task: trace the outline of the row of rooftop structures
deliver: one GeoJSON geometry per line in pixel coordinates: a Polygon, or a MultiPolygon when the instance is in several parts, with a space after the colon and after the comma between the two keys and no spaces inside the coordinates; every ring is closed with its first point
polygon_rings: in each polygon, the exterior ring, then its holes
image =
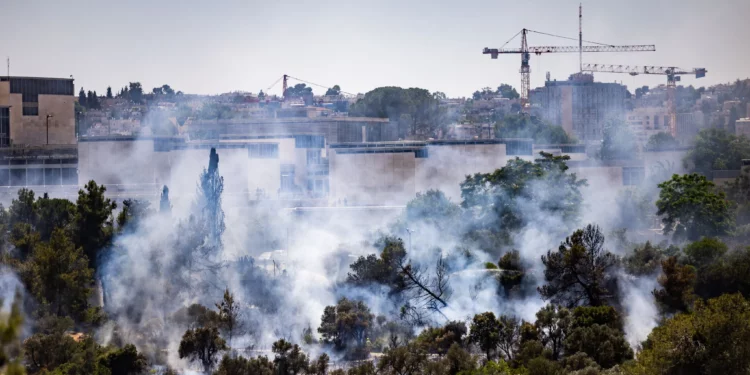
{"type": "Polygon", "coordinates": [[[290,118],[215,121],[189,124],[184,135],[172,137],[114,136],[76,137],[73,109],[73,81],[69,79],[9,78],[0,79],[0,167],[0,190],[8,201],[21,186],[60,196],[74,196],[78,188],[91,179],[108,186],[109,195],[125,197],[157,197],[164,184],[177,194],[194,192],[199,171],[205,167],[209,148],[216,148],[221,158],[220,168],[225,180],[225,191],[229,200],[273,199],[306,200],[317,205],[401,205],[414,197],[417,192],[433,189],[442,189],[454,200],[460,200],[459,183],[469,174],[492,171],[505,165],[509,159],[516,157],[531,160],[541,151],[569,155],[571,170],[582,177],[609,183],[613,188],[640,184],[648,175],[652,165],[667,162],[679,166],[683,150],[645,153],[642,159],[602,163],[588,158],[585,145],[534,145],[531,139],[506,139],[398,141],[393,125],[387,119],[338,117],[290,118]],[[210,135],[207,139],[194,140],[190,135],[196,132],[210,135]]]}

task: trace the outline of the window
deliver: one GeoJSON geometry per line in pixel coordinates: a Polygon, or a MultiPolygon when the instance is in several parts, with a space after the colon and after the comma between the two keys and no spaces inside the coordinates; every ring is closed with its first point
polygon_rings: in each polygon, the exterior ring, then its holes
{"type": "Polygon", "coordinates": [[[639,185],[643,181],[645,173],[645,169],[642,167],[623,167],[622,172],[623,186],[634,186],[639,185]]]}
{"type": "Polygon", "coordinates": [[[10,147],[10,108],[6,107],[4,108],[0,108],[0,147],[10,147]]]}
{"type": "Polygon", "coordinates": [[[61,185],[61,168],[44,168],[44,184],[49,186],[54,185],[61,185]]]}
{"type": "Polygon", "coordinates": [[[44,169],[38,168],[28,168],[27,171],[27,186],[39,186],[44,185],[44,169]]]}
{"type": "Polygon", "coordinates": [[[62,184],[65,185],[78,185],[78,172],[76,168],[62,168],[61,172],[62,176],[62,184]]]}
{"type": "Polygon", "coordinates": [[[10,181],[9,185],[12,186],[26,186],[26,169],[10,169],[10,181]]]}
{"type": "Polygon", "coordinates": [[[278,144],[274,143],[258,143],[254,144],[248,144],[248,158],[265,159],[271,159],[278,158],[278,144]]]}
{"type": "Polygon", "coordinates": [[[22,115],[25,116],[38,116],[39,112],[38,103],[27,103],[23,102],[23,108],[22,115]]]}
{"type": "Polygon", "coordinates": [[[307,164],[308,165],[317,165],[321,164],[321,150],[319,149],[313,149],[311,150],[307,150],[306,154],[307,164]]]}

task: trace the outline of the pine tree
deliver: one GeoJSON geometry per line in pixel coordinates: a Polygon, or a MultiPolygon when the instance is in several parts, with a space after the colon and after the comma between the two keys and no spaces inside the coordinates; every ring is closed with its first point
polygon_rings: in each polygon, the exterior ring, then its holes
{"type": "Polygon", "coordinates": [[[221,195],[223,191],[223,178],[219,173],[219,157],[215,148],[211,148],[208,168],[202,172],[198,189],[200,215],[202,219],[202,223],[206,231],[206,245],[211,248],[215,249],[221,246],[221,236],[225,230],[224,217],[224,213],[221,204],[221,195]]]}
{"type": "Polygon", "coordinates": [[[107,89],[106,94],[106,98],[109,99],[113,98],[112,90],[111,86],[108,86],[107,89]]]}
{"type": "Polygon", "coordinates": [[[171,203],[169,197],[169,188],[165,185],[164,184],[163,188],[160,201],[160,213],[165,214],[171,214],[171,207],[172,209],[171,203]]]}
{"type": "Polygon", "coordinates": [[[84,107],[88,107],[87,97],[83,87],[82,87],[79,92],[79,104],[84,107]]]}

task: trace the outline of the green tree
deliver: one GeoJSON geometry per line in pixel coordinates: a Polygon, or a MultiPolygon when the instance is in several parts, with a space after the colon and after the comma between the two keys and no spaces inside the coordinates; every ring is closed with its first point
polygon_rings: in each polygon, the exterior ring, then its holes
{"type": "Polygon", "coordinates": [[[679,146],[679,143],[671,134],[663,132],[659,132],[649,137],[649,139],[645,147],[648,150],[655,151],[659,151],[672,150],[679,146]]]}
{"type": "Polygon", "coordinates": [[[82,248],[89,262],[89,266],[95,268],[100,252],[110,243],[113,232],[113,226],[112,213],[117,207],[116,203],[105,197],[106,187],[102,185],[98,185],[92,180],[85,185],[85,189],[79,190],[76,205],[76,212],[73,223],[75,234],[75,243],[82,248]]]}
{"type": "Polygon", "coordinates": [[[203,368],[204,372],[208,373],[218,360],[217,355],[220,351],[228,350],[226,343],[219,335],[217,327],[201,327],[194,329],[190,329],[185,332],[179,345],[178,352],[180,358],[186,358],[193,362],[199,361],[203,368]]]}
{"type": "Polygon", "coordinates": [[[441,233],[457,233],[457,228],[460,224],[460,220],[461,210],[460,206],[452,202],[442,191],[431,189],[423,193],[418,191],[415,198],[408,202],[400,221],[401,227],[419,225],[424,225],[441,233]]]}
{"type": "Polygon", "coordinates": [[[275,354],[274,362],[276,369],[278,375],[295,375],[307,372],[309,365],[309,361],[306,355],[297,344],[292,344],[282,339],[273,343],[272,350],[275,354]]]}
{"type": "Polygon", "coordinates": [[[632,275],[639,276],[653,275],[658,271],[662,260],[669,255],[679,252],[679,248],[672,246],[665,248],[659,245],[653,245],[649,240],[646,243],[635,246],[632,253],[623,258],[623,263],[625,271],[632,275]]]}
{"type": "Polygon", "coordinates": [[[622,328],[622,319],[615,309],[610,306],[579,306],[573,312],[573,317],[571,329],[564,342],[565,352],[570,353],[584,352],[603,368],[610,368],[633,358],[633,352],[626,340],[622,328]]]}
{"type": "Polygon", "coordinates": [[[461,346],[467,332],[467,328],[463,321],[450,321],[441,327],[429,327],[422,331],[416,339],[416,343],[426,350],[428,353],[433,354],[445,355],[451,348],[455,344],[461,346]]]}
{"type": "Polygon", "coordinates": [[[66,232],[70,232],[74,219],[76,211],[76,207],[73,203],[66,199],[54,198],[50,198],[46,192],[42,197],[38,198],[35,204],[35,210],[37,213],[37,218],[35,228],[39,233],[42,241],[48,241],[53,231],[58,228],[65,230],[66,232]]]}
{"type": "Polygon", "coordinates": [[[86,108],[88,108],[87,96],[85,91],[84,90],[82,86],[81,88],[78,95],[78,103],[82,106],[86,108]]]}
{"type": "Polygon", "coordinates": [[[346,298],[341,298],[335,306],[329,306],[325,307],[321,320],[321,324],[317,331],[322,335],[324,341],[334,344],[336,348],[342,349],[351,344],[359,347],[363,347],[371,330],[374,317],[369,308],[361,301],[353,301],[346,298]]]}
{"type": "Polygon", "coordinates": [[[379,257],[375,254],[371,254],[366,257],[360,256],[355,262],[350,265],[351,272],[347,273],[347,282],[361,286],[365,285],[378,284],[388,286],[392,289],[392,293],[398,293],[406,288],[406,281],[404,276],[401,272],[401,265],[406,261],[406,253],[402,239],[391,237],[386,237],[383,241],[384,248],[379,257]]]}
{"type": "Polygon", "coordinates": [[[473,224],[469,234],[470,238],[488,238],[493,242],[482,246],[490,251],[510,242],[510,237],[529,223],[537,221],[539,217],[551,217],[558,218],[564,223],[575,223],[578,219],[583,199],[580,188],[586,185],[586,181],[577,179],[576,175],[567,173],[568,168],[566,164],[568,156],[560,157],[541,152],[541,157],[531,162],[517,158],[510,160],[506,166],[491,173],[468,176],[461,184],[462,198],[461,205],[466,212],[470,213],[473,224]],[[540,209],[531,215],[527,207],[531,203],[540,209]]]}
{"type": "MultiPolygon", "coordinates": [[[[0,373],[8,375],[24,375],[25,372],[22,364],[20,358],[14,358],[19,352],[21,344],[20,339],[23,322],[23,315],[21,309],[21,296],[20,291],[17,291],[13,300],[9,314],[0,319],[0,373]]],[[[3,306],[3,301],[0,299],[0,306],[3,306]]]]}
{"type": "Polygon", "coordinates": [[[517,99],[520,98],[520,94],[517,92],[515,88],[508,84],[501,84],[497,89],[497,93],[502,95],[503,98],[513,99],[517,99]]]}
{"type": "Polygon", "coordinates": [[[81,248],[76,247],[63,230],[57,228],[52,234],[49,243],[43,243],[36,247],[27,267],[28,269],[27,284],[37,299],[49,304],[49,310],[54,314],[61,316],[69,315],[79,318],[84,318],[88,307],[88,298],[91,293],[93,281],[93,270],[88,267],[88,260],[81,248]]]}
{"type": "Polygon", "coordinates": [[[108,368],[111,375],[136,375],[145,373],[148,368],[148,362],[144,355],[138,352],[135,346],[131,344],[127,344],[123,348],[112,350],[99,357],[98,361],[99,367],[108,368]]]}
{"type": "Polygon", "coordinates": [[[130,82],[127,88],[126,92],[128,96],[127,97],[129,100],[137,104],[142,104],[143,92],[142,86],[140,82],[130,82]]]}
{"type": "Polygon", "coordinates": [[[213,375],[245,375],[249,374],[260,375],[277,375],[274,363],[264,356],[248,359],[242,356],[232,357],[228,355],[224,355],[217,370],[213,375]]]}
{"type": "Polygon", "coordinates": [[[634,373],[656,374],[745,374],[750,366],[750,323],[750,304],[739,294],[725,295],[705,302],[697,301],[693,314],[677,314],[652,331],[639,354],[634,373]]]}
{"type": "Polygon", "coordinates": [[[299,83],[287,88],[283,95],[286,98],[302,98],[312,96],[313,94],[312,88],[303,83],[299,83]]]}
{"type": "Polygon", "coordinates": [[[662,289],[657,289],[652,292],[662,312],[668,314],[687,311],[692,304],[694,297],[693,292],[696,279],[696,275],[695,268],[691,266],[678,264],[678,258],[673,256],[661,261],[662,275],[657,279],[662,289]]]}
{"type": "Polygon", "coordinates": [[[509,114],[495,123],[495,136],[498,138],[532,138],[536,144],[569,144],[576,143],[576,140],[569,136],[562,127],[550,124],[535,116],[530,116],[527,114],[509,114]]]}
{"type": "Polygon", "coordinates": [[[625,122],[620,120],[611,120],[604,128],[602,144],[599,157],[603,160],[627,160],[636,158],[637,145],[635,137],[625,122]]]}
{"type": "Polygon", "coordinates": [[[219,156],[215,148],[211,148],[209,158],[208,168],[204,169],[200,177],[200,182],[198,188],[198,209],[200,213],[200,222],[206,235],[207,246],[212,249],[217,249],[221,247],[222,243],[221,237],[225,229],[224,216],[224,212],[222,208],[221,199],[224,187],[224,180],[219,171],[219,156]]]}
{"type": "Polygon", "coordinates": [[[399,87],[380,87],[366,93],[364,97],[351,105],[349,109],[350,116],[361,116],[387,118],[399,125],[399,137],[410,136],[420,138],[426,138],[434,135],[437,131],[446,125],[445,111],[440,105],[439,101],[428,90],[417,88],[404,89],[399,87]]]}
{"type": "Polygon", "coordinates": [[[568,307],[583,305],[599,306],[613,300],[616,296],[617,286],[615,273],[620,258],[604,249],[604,236],[598,226],[589,224],[586,228],[577,230],[561,244],[557,252],[548,251],[547,255],[542,257],[542,261],[545,267],[544,275],[546,284],[537,289],[545,300],[550,300],[555,304],[561,304],[568,307]]]}
{"type": "Polygon", "coordinates": [[[108,86],[106,92],[106,98],[108,99],[112,99],[113,97],[112,89],[111,86],[108,86]]]}
{"type": "Polygon", "coordinates": [[[417,375],[421,373],[427,362],[427,353],[417,345],[411,344],[395,348],[388,348],[378,362],[378,369],[379,373],[390,375],[417,375]]]}
{"type": "Polygon", "coordinates": [[[685,159],[685,163],[686,167],[693,167],[695,172],[702,174],[705,176],[711,176],[713,170],[736,170],[740,169],[742,159],[750,158],[750,140],[744,137],[738,137],[722,129],[712,129],[701,130],[696,137],[692,148],[688,153],[685,159]]]}
{"type": "Polygon", "coordinates": [[[522,284],[525,280],[526,276],[526,267],[521,258],[518,250],[512,250],[503,255],[498,262],[498,267],[501,272],[499,279],[500,283],[503,287],[507,297],[514,293],[523,293],[520,289],[522,284]]]}
{"type": "Polygon", "coordinates": [[[469,341],[475,344],[485,353],[487,361],[491,361],[494,356],[493,354],[500,343],[500,325],[493,312],[485,312],[474,316],[470,325],[469,341]]]}
{"type": "Polygon", "coordinates": [[[228,287],[224,293],[222,301],[216,304],[221,329],[227,334],[230,348],[231,346],[233,336],[241,327],[241,322],[239,319],[240,309],[239,305],[235,302],[233,294],[229,292],[228,287]]]}
{"type": "Polygon", "coordinates": [[[341,94],[341,89],[339,85],[335,85],[331,88],[328,88],[325,94],[325,96],[337,96],[341,94]]]}
{"type": "Polygon", "coordinates": [[[558,360],[562,358],[565,340],[571,328],[572,318],[570,310],[560,306],[552,305],[547,305],[536,313],[536,321],[534,325],[539,336],[539,340],[543,346],[549,349],[552,360],[558,360]]]}
{"type": "Polygon", "coordinates": [[[136,199],[125,199],[123,202],[123,207],[116,219],[117,225],[120,231],[131,230],[135,230],[153,211],[150,207],[150,202],[136,199]]]}
{"type": "Polygon", "coordinates": [[[169,188],[165,185],[164,184],[160,198],[160,203],[159,212],[162,214],[170,214],[171,212],[172,207],[169,196],[169,188]]]}
{"type": "Polygon", "coordinates": [[[730,206],[723,192],[717,192],[713,184],[703,176],[694,173],[685,175],[673,175],[671,179],[658,185],[660,189],[659,198],[656,203],[658,209],[657,215],[662,216],[665,235],[673,231],[676,238],[686,238],[690,240],[695,240],[705,236],[720,236],[728,233],[735,227],[730,211],[730,206]]]}

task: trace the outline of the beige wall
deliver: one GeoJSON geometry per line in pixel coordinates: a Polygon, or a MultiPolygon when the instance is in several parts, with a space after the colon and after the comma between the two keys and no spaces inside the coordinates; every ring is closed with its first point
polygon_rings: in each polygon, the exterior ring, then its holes
{"type": "Polygon", "coordinates": [[[108,141],[82,142],[78,143],[79,167],[79,184],[83,185],[92,179],[100,184],[111,185],[146,184],[165,184],[170,172],[170,163],[167,152],[154,152],[152,140],[125,140],[121,141],[108,141]]]}
{"type": "Polygon", "coordinates": [[[584,179],[588,180],[588,186],[614,186],[621,187],[623,186],[622,173],[622,167],[612,166],[613,167],[605,166],[598,167],[571,167],[568,171],[568,173],[575,173],[578,179],[584,179]]]}
{"type": "Polygon", "coordinates": [[[438,189],[442,191],[454,202],[459,202],[461,198],[460,191],[460,183],[464,181],[466,176],[478,173],[488,173],[506,165],[507,161],[505,144],[458,144],[454,145],[436,145],[428,146],[428,158],[422,158],[416,159],[417,164],[416,179],[416,188],[419,193],[432,189],[438,189]]]}
{"type": "Polygon", "coordinates": [[[348,205],[402,205],[415,197],[415,173],[416,161],[414,152],[343,154],[337,153],[335,149],[331,149],[329,161],[330,173],[330,199],[334,202],[346,200],[348,205]]]}
{"type": "Polygon", "coordinates": [[[272,159],[266,158],[254,159],[248,159],[248,188],[251,200],[255,198],[256,190],[259,189],[263,191],[268,198],[277,198],[280,185],[280,159],[272,159]]]}
{"type": "Polygon", "coordinates": [[[573,127],[573,111],[572,86],[562,86],[561,89],[561,126],[566,132],[570,137],[576,137],[573,127]]]}
{"type": "Polygon", "coordinates": [[[49,119],[49,144],[76,144],[75,129],[74,96],[50,95],[39,95],[39,116],[23,116],[21,94],[7,94],[8,83],[3,81],[4,85],[0,85],[0,105],[11,105],[11,140],[13,145],[41,146],[47,144],[47,114],[54,116],[49,119]]]}
{"type": "Polygon", "coordinates": [[[644,162],[645,174],[647,179],[655,175],[666,176],[673,174],[682,174],[687,172],[684,166],[683,161],[687,154],[687,150],[673,150],[675,151],[645,152],[642,153],[644,162]]]}

